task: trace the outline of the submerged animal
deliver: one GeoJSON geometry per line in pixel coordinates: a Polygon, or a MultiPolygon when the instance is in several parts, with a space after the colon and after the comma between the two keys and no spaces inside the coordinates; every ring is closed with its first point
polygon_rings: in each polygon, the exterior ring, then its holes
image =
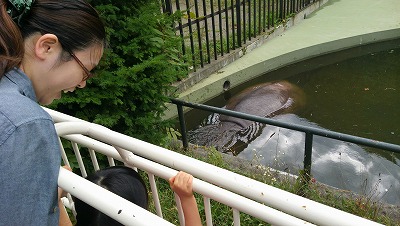
{"type": "MultiPolygon", "coordinates": [[[[275,82],[261,83],[243,90],[239,93],[228,100],[224,108],[231,110],[258,116],[263,117],[273,117],[277,115],[288,113],[292,113],[304,106],[305,102],[305,94],[300,88],[293,84],[286,81],[277,81],[275,82]]],[[[231,152],[236,155],[261,133],[262,129],[265,125],[260,123],[256,123],[251,121],[225,115],[211,114],[204,125],[194,131],[190,131],[189,138],[190,142],[206,146],[214,146],[219,150],[225,152],[231,152]]]]}
{"type": "MultiPolygon", "coordinates": [[[[312,164],[311,173],[316,181],[341,189],[351,191],[368,197],[374,200],[381,201],[396,205],[400,204],[400,180],[399,159],[394,156],[390,159],[379,156],[374,152],[370,153],[371,150],[358,145],[321,136],[314,136],[312,147],[312,164]]],[[[279,127],[266,125],[224,115],[214,114],[209,116],[203,126],[191,132],[190,142],[206,146],[214,146],[220,151],[230,153],[240,159],[255,160],[257,164],[270,167],[276,170],[298,175],[299,170],[303,169],[304,165],[305,133],[279,127]]],[[[246,89],[229,99],[225,105],[226,109],[233,110],[264,117],[272,117],[278,121],[309,127],[324,129],[316,123],[301,117],[296,114],[305,104],[305,95],[300,88],[286,81],[265,83],[250,87],[246,89]]]]}

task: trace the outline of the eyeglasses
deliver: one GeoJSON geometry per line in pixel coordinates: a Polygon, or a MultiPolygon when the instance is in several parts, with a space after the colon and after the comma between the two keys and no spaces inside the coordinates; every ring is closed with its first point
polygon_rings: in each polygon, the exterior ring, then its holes
{"type": "Polygon", "coordinates": [[[84,71],[86,75],[86,76],[83,77],[82,81],[85,81],[90,78],[94,76],[95,75],[91,73],[83,64],[72,51],[68,51],[68,52],[75,60],[80,66],[84,71]]]}

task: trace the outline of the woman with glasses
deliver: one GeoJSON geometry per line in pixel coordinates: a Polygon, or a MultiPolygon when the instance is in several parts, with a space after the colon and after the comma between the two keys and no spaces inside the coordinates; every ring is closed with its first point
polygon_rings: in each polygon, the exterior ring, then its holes
{"type": "Polygon", "coordinates": [[[83,0],[0,0],[0,152],[0,220],[0,225],[58,225],[59,215],[57,193],[57,181],[60,164],[60,146],[52,119],[39,105],[49,105],[55,99],[60,99],[63,92],[72,92],[77,88],[85,87],[87,79],[91,77],[90,71],[98,64],[103,54],[105,39],[105,29],[96,10],[83,0]]]}

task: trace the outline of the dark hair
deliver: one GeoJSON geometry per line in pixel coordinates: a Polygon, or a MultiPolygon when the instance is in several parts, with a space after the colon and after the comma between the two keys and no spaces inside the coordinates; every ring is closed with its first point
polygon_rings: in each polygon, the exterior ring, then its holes
{"type": "Polygon", "coordinates": [[[7,13],[7,0],[0,0],[0,24],[4,24],[0,31],[0,76],[12,68],[20,64],[24,53],[24,46],[23,39],[37,32],[42,34],[49,33],[53,34],[57,36],[64,50],[69,51],[82,50],[96,43],[103,45],[105,44],[106,35],[104,26],[96,10],[89,4],[83,0],[37,0],[33,3],[29,12],[19,23],[19,27],[11,18],[7,13]]]}
{"type": "MultiPolygon", "coordinates": [[[[121,166],[115,166],[107,168],[98,171],[93,174],[89,175],[86,179],[110,191],[135,204],[145,209],[148,209],[148,195],[146,186],[143,180],[137,172],[129,167],[121,166]]],[[[77,214],[76,217],[77,222],[76,226],[82,225],[93,226],[106,226],[122,225],[113,219],[78,199],[75,199],[75,209],[77,214]]]]}
{"type": "Polygon", "coordinates": [[[15,67],[19,65],[21,61],[24,54],[24,47],[23,42],[22,35],[18,27],[7,13],[7,7],[6,0],[0,0],[0,22],[1,26],[0,33],[0,79],[4,73],[15,67]]]}

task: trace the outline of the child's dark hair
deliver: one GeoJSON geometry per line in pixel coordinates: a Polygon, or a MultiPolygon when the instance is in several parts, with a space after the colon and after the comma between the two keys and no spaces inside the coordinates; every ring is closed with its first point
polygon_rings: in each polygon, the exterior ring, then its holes
{"type": "MultiPolygon", "coordinates": [[[[134,170],[128,167],[122,166],[115,166],[107,168],[98,171],[93,174],[89,175],[86,179],[110,191],[143,208],[148,209],[148,195],[146,186],[140,175],[134,170]]],[[[82,225],[89,226],[106,226],[123,225],[87,204],[78,199],[75,199],[75,209],[77,214],[76,218],[77,222],[76,226],[82,225]]]]}

